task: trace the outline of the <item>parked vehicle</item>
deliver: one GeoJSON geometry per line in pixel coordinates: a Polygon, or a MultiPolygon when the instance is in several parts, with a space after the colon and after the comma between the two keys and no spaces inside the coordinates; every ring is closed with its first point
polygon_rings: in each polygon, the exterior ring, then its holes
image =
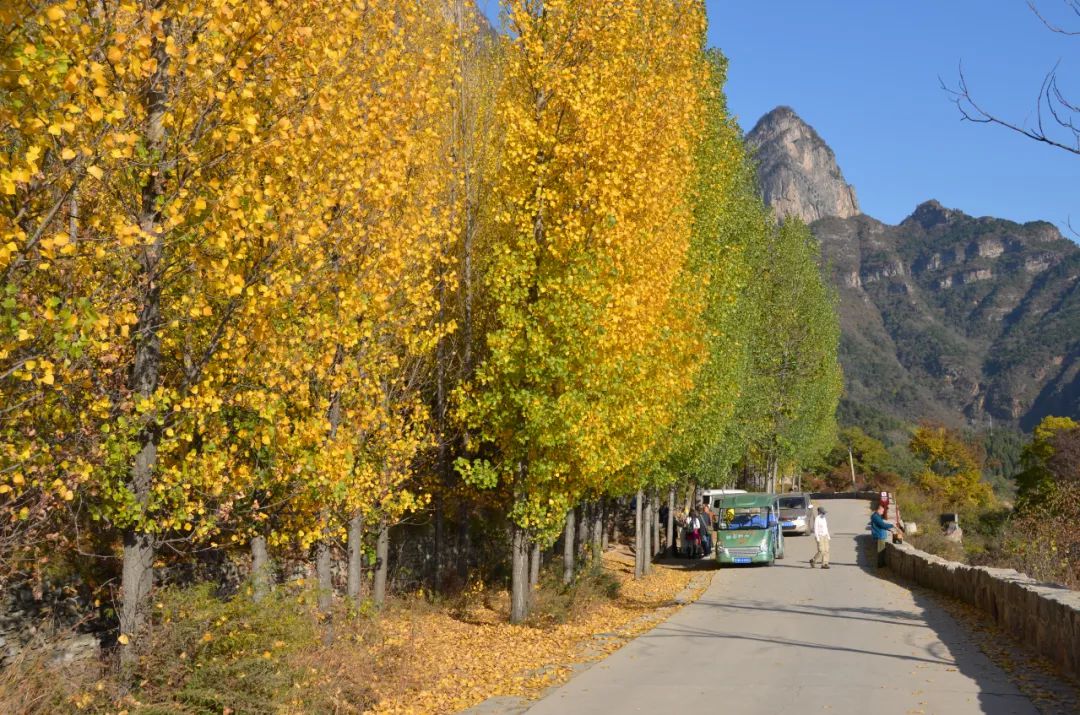
{"type": "Polygon", "coordinates": [[[775,560],[784,558],[783,535],[778,516],[778,497],[773,494],[755,493],[726,494],[717,502],[718,516],[718,527],[715,555],[717,561],[721,566],[728,565],[765,563],[771,566],[775,560]]]}
{"type": "Polygon", "coordinates": [[[724,497],[728,495],[739,494],[747,494],[746,490],[736,489],[707,489],[702,492],[703,496],[709,500],[709,505],[713,512],[714,516],[718,513],[719,506],[724,497]]]}
{"type": "Polygon", "coordinates": [[[785,533],[806,534],[811,532],[813,527],[813,520],[814,506],[809,495],[804,493],[790,493],[778,495],[780,521],[782,529],[785,533]]]}

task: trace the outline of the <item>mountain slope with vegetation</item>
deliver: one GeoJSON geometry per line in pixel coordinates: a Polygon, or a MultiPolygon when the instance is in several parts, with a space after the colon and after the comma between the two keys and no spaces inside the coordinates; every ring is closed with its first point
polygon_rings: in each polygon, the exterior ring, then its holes
{"type": "MultiPolygon", "coordinates": [[[[896,227],[844,210],[816,220],[810,227],[821,243],[824,271],[838,291],[842,332],[841,352],[846,392],[842,412],[849,423],[933,420],[955,425],[997,423],[1028,430],[1047,414],[1080,415],[1080,249],[1047,222],[1018,223],[990,217],[973,217],[928,200],[896,227]]],[[[778,163],[788,162],[793,170],[804,170],[807,150],[788,151],[783,142],[757,148],[773,175],[778,163]]],[[[776,135],[761,126],[779,116],[786,127],[801,122],[790,110],[775,110],[759,122],[752,135],[776,135]]],[[[832,186],[833,194],[845,187],[838,173],[824,166],[813,183],[832,186]]],[[[820,204],[792,212],[787,201],[771,200],[776,211],[796,215],[820,211],[820,204]]],[[[804,142],[825,142],[809,127],[798,132],[804,142]]],[[[759,168],[759,179],[767,201],[773,194],[759,168]]],[[[832,151],[818,146],[813,153],[832,156],[832,151]]]]}

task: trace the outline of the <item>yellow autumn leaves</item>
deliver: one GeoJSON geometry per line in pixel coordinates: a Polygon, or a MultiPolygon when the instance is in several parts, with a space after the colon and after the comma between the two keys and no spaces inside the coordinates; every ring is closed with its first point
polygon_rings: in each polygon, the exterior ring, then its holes
{"type": "Polygon", "coordinates": [[[8,149],[0,157],[0,270],[3,274],[0,322],[0,485],[0,529],[6,535],[2,572],[33,560],[35,534],[73,540],[78,522],[104,535],[135,532],[176,543],[232,543],[258,533],[281,545],[304,546],[336,530],[355,512],[391,517],[424,501],[399,485],[410,477],[416,452],[430,442],[417,369],[449,326],[435,318],[434,280],[445,259],[454,176],[443,160],[454,86],[452,53],[457,31],[437,4],[403,0],[357,5],[223,1],[107,2],[5,3],[0,13],[0,123],[8,149]]]}
{"type": "MultiPolygon", "coordinates": [[[[671,0],[509,0],[502,5],[509,32],[497,38],[477,24],[475,6],[462,0],[389,0],[331,3],[315,0],[102,0],[98,2],[10,0],[0,11],[0,274],[0,575],[29,566],[42,549],[66,543],[138,560],[146,570],[163,543],[181,560],[195,547],[231,548],[255,539],[293,553],[341,542],[351,520],[387,524],[444,496],[504,513],[533,544],[550,542],[568,510],[583,500],[633,492],[664,466],[669,481],[721,449],[740,386],[744,348],[736,324],[747,239],[769,229],[746,186],[746,159],[720,98],[720,82],[703,49],[705,22],[703,3],[671,0]]],[[[124,569],[123,597],[145,601],[136,570],[124,569]]],[[[125,634],[138,627],[130,613],[122,617],[125,634]]]]}

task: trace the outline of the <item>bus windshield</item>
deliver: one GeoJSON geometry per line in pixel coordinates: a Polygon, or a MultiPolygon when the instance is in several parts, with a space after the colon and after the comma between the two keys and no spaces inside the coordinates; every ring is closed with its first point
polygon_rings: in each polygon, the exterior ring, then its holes
{"type": "Polygon", "coordinates": [[[776,523],[771,510],[767,507],[751,507],[749,508],[728,508],[721,511],[719,529],[726,530],[764,529],[776,523]]]}

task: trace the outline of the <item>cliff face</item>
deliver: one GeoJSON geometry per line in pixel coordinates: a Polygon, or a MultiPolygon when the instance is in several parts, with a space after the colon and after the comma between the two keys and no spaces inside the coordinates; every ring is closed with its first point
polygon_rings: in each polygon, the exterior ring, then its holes
{"type": "Polygon", "coordinates": [[[747,139],[756,148],[763,196],[782,215],[796,215],[808,221],[821,244],[823,265],[838,293],[846,409],[914,421],[930,419],[958,426],[968,421],[992,421],[1031,429],[1046,414],[1080,417],[1080,248],[1047,222],[1018,223],[989,217],[976,218],[929,200],[895,227],[860,214],[852,190],[844,182],[832,152],[816,133],[790,110],[781,107],[762,118],[747,139]]]}
{"type": "Polygon", "coordinates": [[[853,188],[845,182],[832,150],[810,126],[788,107],[778,107],[761,118],[746,138],[748,146],[754,151],[758,166],[758,179],[765,202],[773,207],[779,217],[796,216],[808,223],[827,217],[845,218],[858,215],[860,211],[853,188]]]}
{"type": "Polygon", "coordinates": [[[821,243],[824,263],[838,292],[843,335],[841,349],[849,399],[908,420],[934,419],[958,426],[966,420],[995,421],[1029,428],[1047,414],[1080,416],[1080,250],[1046,222],[1019,224],[1001,219],[972,217],[932,201],[922,204],[898,226],[888,226],[866,216],[822,219],[811,226],[821,243]]]}

